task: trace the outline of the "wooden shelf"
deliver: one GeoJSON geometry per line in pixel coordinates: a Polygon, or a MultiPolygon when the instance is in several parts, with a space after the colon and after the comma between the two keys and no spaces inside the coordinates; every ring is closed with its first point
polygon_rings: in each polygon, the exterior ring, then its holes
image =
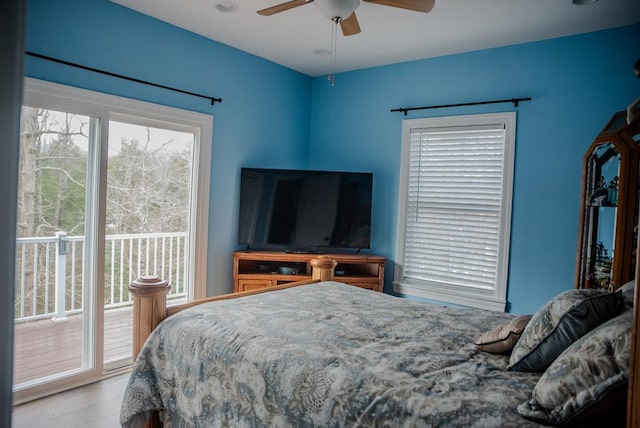
{"type": "MultiPolygon", "coordinates": [[[[258,289],[311,278],[311,271],[310,260],[319,256],[318,254],[301,254],[281,252],[261,251],[238,251],[233,253],[234,264],[233,269],[234,292],[258,289]],[[289,268],[289,271],[283,270],[289,268]]],[[[321,254],[333,259],[338,263],[334,280],[367,289],[382,292],[384,284],[384,267],[386,259],[380,256],[348,254],[321,254]]]]}

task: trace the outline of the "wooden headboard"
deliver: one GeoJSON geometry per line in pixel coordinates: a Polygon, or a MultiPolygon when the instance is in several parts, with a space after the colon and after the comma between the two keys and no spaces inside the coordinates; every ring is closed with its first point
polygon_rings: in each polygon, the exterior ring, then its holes
{"type": "Polygon", "coordinates": [[[196,300],[182,304],[166,307],[166,297],[170,289],[168,282],[155,276],[145,276],[131,282],[129,289],[133,297],[133,360],[137,357],[141,348],[150,334],[162,320],[184,309],[204,303],[235,298],[290,288],[321,281],[328,281],[333,279],[336,262],[328,257],[319,257],[311,260],[312,272],[312,280],[294,282],[267,288],[227,294],[196,300]]]}

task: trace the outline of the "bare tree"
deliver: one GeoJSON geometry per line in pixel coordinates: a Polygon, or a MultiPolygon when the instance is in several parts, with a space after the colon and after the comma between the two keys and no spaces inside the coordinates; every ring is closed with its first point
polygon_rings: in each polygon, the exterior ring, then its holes
{"type": "MultiPolygon", "coordinates": [[[[18,237],[52,236],[61,229],[71,235],[84,235],[88,151],[90,140],[87,132],[91,121],[90,117],[28,107],[23,107],[18,212],[18,237]]],[[[185,232],[188,228],[191,175],[191,146],[179,151],[170,136],[164,141],[153,140],[151,128],[146,128],[146,137],[140,140],[129,137],[120,139],[118,147],[111,147],[108,165],[107,182],[107,234],[133,234],[149,232],[185,232]]],[[[30,284],[25,297],[29,306],[35,301],[39,308],[44,304],[40,295],[32,296],[47,283],[52,288],[53,282],[45,276],[53,274],[46,266],[48,256],[45,250],[38,250],[37,244],[26,246],[18,259],[25,273],[23,284],[30,284]]],[[[127,266],[113,266],[118,271],[132,269],[127,266]]],[[[77,264],[82,265],[82,254],[78,254],[77,264]]],[[[81,290],[77,290],[75,299],[81,299],[81,290]]],[[[82,284],[82,278],[76,278],[75,283],[82,284]]],[[[131,254],[123,254],[126,261],[131,254]]]]}
{"type": "Polygon", "coordinates": [[[142,143],[135,139],[121,139],[119,155],[111,158],[109,162],[108,187],[108,204],[112,206],[108,214],[108,223],[113,233],[168,232],[187,231],[188,221],[191,154],[190,150],[179,152],[164,150],[173,141],[167,141],[156,148],[150,148],[150,136],[147,131],[147,140],[142,143]]]}

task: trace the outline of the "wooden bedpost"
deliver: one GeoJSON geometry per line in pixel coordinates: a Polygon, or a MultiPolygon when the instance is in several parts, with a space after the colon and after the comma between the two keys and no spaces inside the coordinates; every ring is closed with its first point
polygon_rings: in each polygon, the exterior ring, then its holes
{"type": "Polygon", "coordinates": [[[316,280],[325,281],[332,281],[334,278],[334,269],[338,263],[331,258],[326,256],[322,256],[310,260],[310,264],[312,267],[312,279],[316,280]]]}
{"type": "Polygon", "coordinates": [[[147,338],[156,327],[166,316],[166,297],[171,287],[167,281],[163,280],[156,276],[143,276],[130,283],[128,288],[133,297],[133,334],[132,349],[134,362],[147,338]]]}

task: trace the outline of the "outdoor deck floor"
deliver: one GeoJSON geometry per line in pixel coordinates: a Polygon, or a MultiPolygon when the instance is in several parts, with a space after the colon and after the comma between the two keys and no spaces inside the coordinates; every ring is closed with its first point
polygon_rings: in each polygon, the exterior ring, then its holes
{"type": "MultiPolygon", "coordinates": [[[[68,321],[56,322],[48,319],[16,324],[14,332],[14,385],[67,371],[82,368],[82,314],[68,316],[68,321]]],[[[132,331],[132,307],[108,310],[104,313],[105,328],[105,362],[131,355],[132,331]]]]}

